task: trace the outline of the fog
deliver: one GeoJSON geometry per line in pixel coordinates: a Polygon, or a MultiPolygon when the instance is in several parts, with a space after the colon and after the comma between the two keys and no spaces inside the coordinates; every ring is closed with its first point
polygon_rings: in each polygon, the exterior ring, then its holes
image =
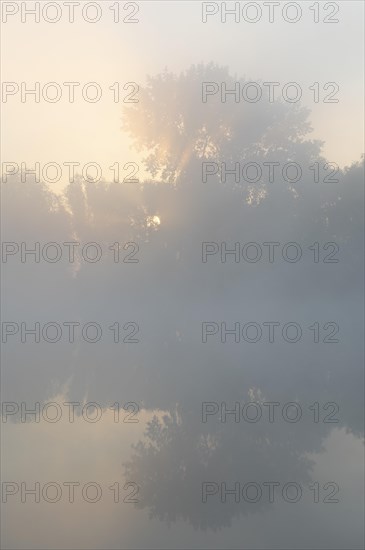
{"type": "MultiPolygon", "coordinates": [[[[205,25],[194,21],[188,63],[177,54],[176,66],[159,61],[159,70],[150,73],[151,60],[146,50],[137,102],[118,104],[122,136],[138,163],[138,175],[130,175],[133,164],[118,182],[104,176],[98,181],[86,181],[79,172],[63,188],[9,171],[2,180],[2,385],[2,543],[4,548],[247,548],[355,549],[363,547],[364,312],[364,224],[363,199],[364,158],[355,139],[351,162],[335,161],[336,150],[353,146],[338,133],[331,157],[326,142],[333,140],[333,117],[354,107],[346,98],[337,104],[290,102],[279,96],[272,101],[267,85],[270,65],[258,64],[253,78],[251,61],[237,63],[236,31],[221,23],[226,48],[218,53],[211,30],[212,51],[209,61],[196,62],[199,29],[205,25]],[[40,492],[40,502],[22,492],[21,482],[28,484],[97,482],[103,490],[100,500],[94,503],[78,493],[72,504],[65,487],[57,503],[40,492]],[[222,102],[222,87],[241,90],[255,79],[263,94],[259,102],[236,101],[232,93],[222,102]],[[120,483],[123,499],[114,503],[112,484],[120,483]],[[276,483],[275,492],[269,497],[269,483],[276,483]],[[328,134],[320,138],[318,127],[328,134]]],[[[276,80],[299,81],[298,74],[285,78],[296,44],[302,49],[309,27],[315,36],[309,46],[302,79],[313,83],[339,29],[354,55],[359,55],[358,43],[344,24],[315,26],[307,20],[289,28],[274,24],[278,46],[291,52],[276,80]],[[316,59],[312,57],[317,43],[323,45],[316,59]],[[321,33],[332,33],[328,44],[321,33]]],[[[168,16],[160,2],[141,3],[141,9],[152,3],[161,20],[149,19],[146,31],[163,34],[168,16]]],[[[357,81],[348,66],[340,65],[336,75],[321,81],[357,81]]],[[[194,8],[176,2],[184,30],[194,8]]],[[[360,115],[352,123],[354,137],[363,128],[360,115]]],[[[343,22],[353,17],[340,1],[343,22]]],[[[97,143],[114,139],[100,132],[97,143]]],[[[360,18],[361,3],[350,3],[360,18]]],[[[2,160],[21,164],[16,155],[2,160]]],[[[361,97],[361,85],[353,94],[361,97]]]]}

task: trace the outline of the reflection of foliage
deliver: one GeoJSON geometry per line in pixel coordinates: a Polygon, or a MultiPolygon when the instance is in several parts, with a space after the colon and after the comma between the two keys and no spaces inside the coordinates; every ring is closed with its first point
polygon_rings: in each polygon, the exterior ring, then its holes
{"type": "Polygon", "coordinates": [[[265,433],[258,430],[243,432],[237,439],[237,428],[227,425],[210,434],[204,434],[188,425],[196,419],[188,415],[184,415],[184,423],[175,410],[170,415],[165,415],[160,419],[155,416],[148,424],[145,434],[145,440],[135,445],[132,460],[125,464],[125,475],[127,479],[137,480],[141,488],[141,500],[137,506],[141,508],[148,507],[151,518],[157,518],[168,523],[182,519],[191,523],[194,528],[205,530],[209,528],[215,531],[231,525],[232,519],[242,514],[257,512],[271,506],[266,497],[254,504],[241,501],[238,505],[231,496],[223,506],[218,497],[205,503],[201,500],[202,481],[226,481],[228,487],[233,487],[236,481],[254,481],[261,483],[266,480],[278,478],[279,471],[282,484],[294,479],[299,483],[309,482],[312,462],[300,456],[296,441],[279,431],[272,437],[272,426],[266,426],[265,433]]]}
{"type": "Polygon", "coordinates": [[[141,489],[141,500],[137,507],[142,508],[147,505],[149,509],[151,518],[155,517],[168,523],[182,519],[191,522],[194,527],[204,529],[209,527],[215,530],[230,525],[232,511],[227,515],[224,510],[219,516],[219,521],[207,506],[200,506],[201,480],[212,475],[212,471],[207,468],[206,453],[211,454],[207,446],[203,446],[202,441],[194,441],[194,434],[188,432],[177,418],[176,411],[160,419],[156,416],[149,422],[146,431],[146,441],[140,441],[134,448],[134,454],[131,461],[125,464],[125,474],[127,479],[137,479],[141,489]]]}

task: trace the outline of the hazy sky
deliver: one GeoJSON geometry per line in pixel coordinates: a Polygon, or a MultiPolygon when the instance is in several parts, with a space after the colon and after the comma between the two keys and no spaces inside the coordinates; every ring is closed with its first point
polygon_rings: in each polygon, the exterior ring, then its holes
{"type": "Polygon", "coordinates": [[[91,161],[100,163],[107,180],[111,173],[108,167],[114,163],[138,162],[138,154],[128,149],[128,138],[121,130],[122,105],[112,101],[108,87],[117,81],[122,85],[127,82],[145,83],[147,75],[156,75],[166,68],[176,73],[186,70],[191,64],[212,61],[228,67],[232,74],[252,80],[287,82],[297,81],[303,89],[303,101],[312,111],[310,118],[314,130],[312,136],[325,142],[324,156],[342,167],[358,160],[363,152],[363,67],[362,26],[364,6],[361,1],[341,1],[340,22],[335,24],[313,24],[309,17],[314,15],[307,8],[308,2],[303,3],[303,20],[291,25],[279,19],[271,24],[265,16],[256,24],[229,20],[223,25],[217,16],[210,18],[206,24],[201,23],[201,2],[162,2],[148,1],[140,3],[139,24],[116,24],[112,22],[110,2],[103,2],[103,18],[95,24],[88,24],[78,16],[72,26],[62,19],[55,24],[28,22],[22,25],[19,15],[12,16],[2,30],[2,81],[35,83],[78,81],[82,84],[94,81],[99,82],[105,95],[98,103],[88,104],[80,98],[72,106],[62,98],[57,104],[35,103],[32,97],[23,105],[18,96],[9,97],[7,104],[2,104],[4,140],[2,154],[3,161],[35,163],[77,161],[83,164],[91,161]],[[339,104],[314,104],[308,88],[315,82],[335,82],[340,86],[339,104]]]}

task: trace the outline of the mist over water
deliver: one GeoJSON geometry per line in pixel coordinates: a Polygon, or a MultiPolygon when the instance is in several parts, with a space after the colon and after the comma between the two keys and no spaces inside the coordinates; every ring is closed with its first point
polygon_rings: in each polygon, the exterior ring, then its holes
{"type": "MultiPolygon", "coordinates": [[[[115,36],[116,9],[102,2],[101,19],[92,26],[81,17],[70,24],[64,11],[51,39],[46,21],[22,23],[22,2],[3,2],[20,10],[3,21],[5,58],[15,32],[22,46],[21,30],[35,36],[35,53],[41,36],[47,37],[50,56],[61,61],[64,32],[76,50],[66,78],[65,61],[51,71],[46,60],[34,80],[65,82],[83,74],[95,47],[84,40],[100,40],[100,56],[85,81],[100,81],[104,93],[100,103],[77,99],[73,125],[84,127],[83,143],[52,157],[50,142],[68,131],[62,121],[76,105],[64,102],[43,105],[10,93],[2,104],[11,143],[10,120],[19,125],[16,104],[31,121],[38,108],[40,127],[45,128],[48,107],[53,113],[45,136],[34,127],[35,157],[27,161],[21,156],[27,145],[20,137],[18,154],[11,144],[2,157],[2,374],[2,543],[4,548],[246,548],[356,549],[363,547],[364,315],[364,160],[355,137],[362,127],[361,116],[351,120],[351,113],[363,90],[353,69],[363,35],[349,32],[364,11],[360,2],[332,2],[325,12],[321,3],[310,12],[307,2],[298,2],[302,16],[296,23],[287,23],[294,13],[282,1],[272,23],[265,11],[255,27],[243,18],[223,21],[224,3],[142,2],[120,3],[120,16],[139,19],[133,26],[118,20],[128,39],[115,36]],[[347,111],[352,125],[353,157],[345,162],[352,145],[337,129],[334,147],[333,127],[347,111]],[[349,44],[348,64],[339,63],[327,78],[335,54],[342,59],[337,36],[349,44]],[[277,67],[277,78],[271,77],[270,46],[285,53],[277,67]],[[62,179],[53,184],[45,162],[63,165],[62,179]],[[66,163],[78,162],[73,181],[64,181],[66,163]],[[109,154],[121,138],[121,154],[114,167],[109,154]],[[248,33],[252,47],[238,62],[236,51],[246,44],[248,33]],[[185,38],[186,50],[171,54],[175,30],[177,45],[185,38]],[[40,162],[40,178],[22,168],[23,160],[29,168],[40,162]],[[152,36],[165,45],[166,63],[156,43],[145,41],[152,36]],[[121,81],[119,102],[112,101],[115,81],[121,81]],[[94,167],[83,172],[85,162],[100,163],[100,178],[94,167]],[[291,99],[298,85],[305,95],[301,101],[291,99]],[[116,112],[116,134],[106,129],[116,112]],[[84,154],[99,144],[100,157],[84,154]],[[256,54],[255,75],[249,74],[256,54]],[[263,83],[280,81],[275,89],[263,83]],[[97,128],[104,112],[106,123],[97,128]],[[334,158],[343,148],[343,160],[334,158]]],[[[13,68],[5,74],[5,81],[22,82],[27,64],[16,56],[13,68]]]]}

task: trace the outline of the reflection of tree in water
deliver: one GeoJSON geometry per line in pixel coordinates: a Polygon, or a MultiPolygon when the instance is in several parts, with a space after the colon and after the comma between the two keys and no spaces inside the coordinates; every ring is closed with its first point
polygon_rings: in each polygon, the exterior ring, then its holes
{"type": "Polygon", "coordinates": [[[141,487],[140,503],[136,507],[148,507],[151,516],[170,523],[179,519],[189,521],[195,528],[216,530],[229,525],[234,517],[252,512],[256,513],[269,506],[268,495],[263,494],[257,503],[246,502],[242,496],[239,504],[235,503],[235,497],[230,495],[223,506],[219,495],[207,499],[206,503],[202,503],[202,482],[226,483],[228,489],[232,489],[237,481],[241,483],[241,488],[245,483],[254,481],[265,489],[262,482],[280,479],[281,484],[294,480],[298,483],[309,483],[311,462],[307,459],[302,457],[297,447],[298,442],[292,434],[277,432],[273,438],[272,426],[266,425],[266,430],[257,430],[258,425],[248,430],[227,424],[210,433],[189,428],[192,421],[199,425],[197,416],[191,415],[181,419],[173,412],[160,419],[156,415],[147,427],[145,441],[140,441],[134,448],[134,453],[131,459],[125,466],[126,479],[135,479],[141,487]]]}
{"type": "Polygon", "coordinates": [[[259,388],[267,401],[311,403],[334,401],[340,403],[340,423],[359,436],[362,432],[362,399],[361,300],[363,271],[361,261],[363,245],[362,188],[363,162],[337,173],[338,183],[314,183],[309,170],[300,182],[291,185],[280,177],[270,184],[265,175],[254,185],[228,178],[224,185],[217,176],[202,185],[202,161],[226,162],[229,168],[236,162],[297,162],[304,170],[315,162],[324,163],[319,142],[308,140],[307,110],[279,101],[271,104],[263,100],[255,104],[220,103],[218,95],[204,105],[201,101],[202,81],[226,82],[229,90],[235,81],[225,69],[213,65],[193,67],[180,76],[167,73],[149,79],[139,103],[125,110],[124,125],[140,152],[146,154],[145,167],[153,179],[140,184],[86,183],[77,178],[60,199],[45,186],[10,178],[2,187],[6,212],[3,221],[3,240],[12,241],[99,242],[106,248],[113,242],[139,242],[141,262],[137,265],[114,265],[111,255],[96,265],[80,262],[76,269],[65,262],[54,264],[7,264],[3,279],[9,291],[2,304],[10,319],[37,311],[39,319],[74,319],[83,320],[140,319],[143,330],[140,344],[132,348],[113,346],[107,341],[91,347],[80,341],[74,346],[55,344],[51,346],[8,346],[4,352],[8,369],[2,373],[8,399],[43,401],[69,380],[69,400],[81,401],[85,397],[108,406],[125,395],[149,408],[169,412],[150,423],[145,440],[136,446],[133,461],[127,465],[128,476],[141,484],[141,505],[149,508],[152,515],[172,522],[180,516],[200,528],[227,526],[236,514],[259,509],[259,504],[201,504],[201,481],[271,480],[304,482],[310,478],[310,465],[302,453],[318,450],[333,425],[309,423],[201,424],[201,401],[247,402],[250,388],[259,388]],[[301,320],[308,326],[314,320],[338,320],[344,338],[334,346],[287,345],[203,345],[199,341],[201,321],[220,318],[229,320],[301,320]],[[201,264],[201,242],[295,241],[306,245],[334,241],[340,244],[341,263],[331,265],[303,261],[295,265],[263,262],[243,266],[233,262],[201,264]],[[162,222],[157,227],[149,222],[156,215],[162,222]]]}

